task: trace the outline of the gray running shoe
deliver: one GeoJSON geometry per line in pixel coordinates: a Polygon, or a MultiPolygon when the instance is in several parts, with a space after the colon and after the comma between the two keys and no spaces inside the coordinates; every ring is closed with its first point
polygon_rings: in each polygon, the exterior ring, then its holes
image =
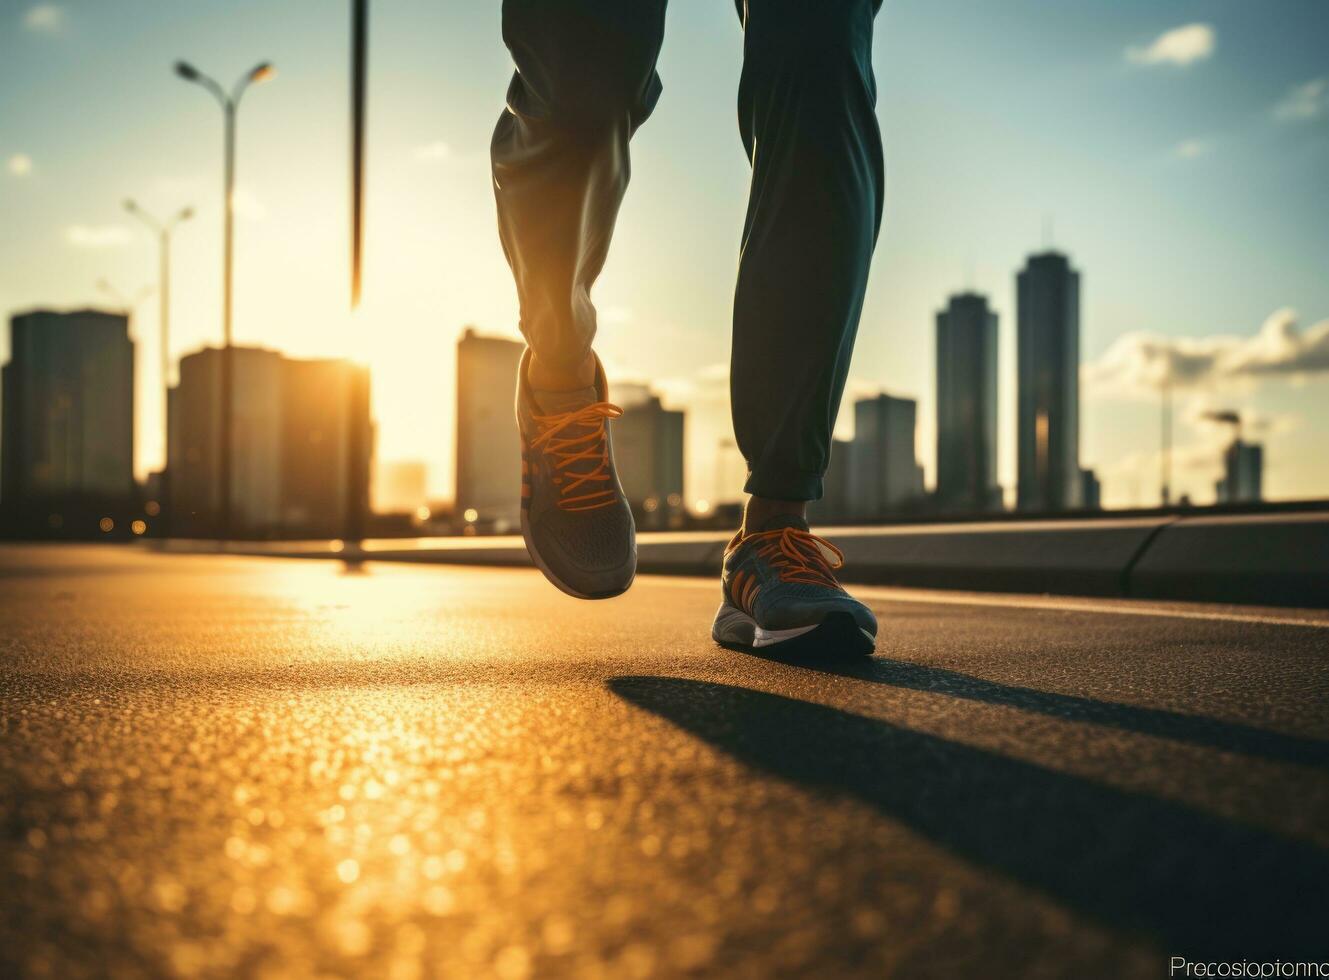
{"type": "Polygon", "coordinates": [[[622,410],[608,401],[607,379],[597,359],[596,385],[565,393],[534,390],[527,381],[528,350],[520,362],[516,407],[522,445],[522,530],[526,546],[534,563],[555,586],[572,596],[587,599],[609,598],[623,593],[632,584],[636,569],[635,525],[616,473],[608,421],[622,416],[622,410]]]}
{"type": "Polygon", "coordinates": [[[744,536],[740,530],[727,548],[722,567],[723,600],[713,625],[712,638],[723,646],[797,656],[821,656],[868,655],[873,653],[878,625],[873,612],[839,586],[833,571],[843,565],[843,555],[833,544],[811,533],[805,521],[793,515],[768,522],[761,530],[744,536]]]}

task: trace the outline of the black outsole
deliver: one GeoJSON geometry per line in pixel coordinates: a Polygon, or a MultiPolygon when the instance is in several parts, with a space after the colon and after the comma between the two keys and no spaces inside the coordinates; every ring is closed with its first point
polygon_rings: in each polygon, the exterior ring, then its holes
{"type": "Polygon", "coordinates": [[[717,640],[718,644],[723,647],[772,659],[804,660],[809,659],[860,659],[871,656],[875,649],[875,641],[867,636],[859,627],[851,614],[842,612],[830,613],[815,629],[787,641],[760,647],[717,640]]]}

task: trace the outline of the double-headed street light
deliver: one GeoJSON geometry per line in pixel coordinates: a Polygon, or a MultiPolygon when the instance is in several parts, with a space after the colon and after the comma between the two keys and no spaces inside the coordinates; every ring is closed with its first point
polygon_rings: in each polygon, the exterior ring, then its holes
{"type": "Polygon", "coordinates": [[[132,297],[116,287],[112,282],[105,278],[100,278],[96,284],[98,289],[105,293],[118,304],[127,317],[132,320],[138,308],[153,292],[153,286],[145,285],[138,290],[132,297]]]}
{"type": "Polygon", "coordinates": [[[161,220],[142,208],[132,199],[126,199],[123,203],[125,210],[146,224],[157,235],[159,255],[159,350],[162,391],[162,408],[163,454],[162,476],[163,484],[160,495],[167,506],[163,513],[169,516],[168,470],[169,452],[169,399],[170,349],[169,345],[170,287],[170,244],[172,231],[180,223],[191,218],[194,214],[192,207],[185,207],[167,219],[161,220]]]}
{"type": "Polygon", "coordinates": [[[275,68],[268,62],[260,63],[240,78],[228,93],[220,84],[185,61],[177,61],[174,67],[175,73],[184,80],[196,83],[209,91],[221,105],[224,117],[224,142],[223,331],[224,339],[221,365],[220,418],[220,493],[219,536],[224,540],[230,538],[231,520],[232,404],[233,399],[232,332],[233,205],[235,168],[235,134],[237,110],[244,91],[253,83],[263,81],[275,75],[275,68]]]}

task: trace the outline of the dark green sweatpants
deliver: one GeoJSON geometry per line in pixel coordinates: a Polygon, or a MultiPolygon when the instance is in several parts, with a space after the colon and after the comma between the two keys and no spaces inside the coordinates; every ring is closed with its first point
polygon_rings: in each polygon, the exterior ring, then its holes
{"type": "MultiPolygon", "coordinates": [[[[880,0],[739,0],[744,29],[744,61],[738,96],[739,129],[753,169],[734,303],[731,378],[733,421],[738,445],[748,463],[747,493],[784,500],[819,500],[835,420],[846,379],[882,211],[883,165],[871,59],[873,21],[880,0]]],[[[664,32],[665,0],[503,0],[503,36],[517,66],[492,142],[491,155],[501,241],[517,282],[522,334],[539,359],[569,368],[583,362],[597,330],[590,290],[603,265],[630,173],[629,139],[650,114],[663,89],[655,67],[664,32]]]]}

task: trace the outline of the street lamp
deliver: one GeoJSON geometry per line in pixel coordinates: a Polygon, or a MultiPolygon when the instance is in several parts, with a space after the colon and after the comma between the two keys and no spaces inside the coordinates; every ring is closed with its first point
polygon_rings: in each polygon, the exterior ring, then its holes
{"type": "Polygon", "coordinates": [[[164,512],[169,517],[168,467],[169,455],[169,388],[170,359],[169,336],[170,290],[170,246],[171,234],[176,225],[191,218],[194,213],[192,207],[185,207],[165,221],[159,219],[139,206],[133,199],[126,199],[123,203],[125,210],[146,224],[157,235],[159,254],[159,348],[162,397],[163,456],[161,497],[168,505],[164,512]]]}
{"type": "Polygon", "coordinates": [[[97,287],[119,305],[131,321],[138,307],[153,293],[153,287],[149,285],[144,285],[131,297],[118,288],[106,278],[102,278],[97,281],[97,287]]]}
{"type": "Polygon", "coordinates": [[[221,437],[220,466],[220,539],[225,540],[230,537],[231,509],[232,417],[233,376],[232,365],[232,325],[233,209],[235,165],[235,127],[239,102],[249,85],[269,79],[275,74],[275,68],[268,62],[261,63],[239,78],[228,94],[219,83],[184,60],[175,62],[174,71],[181,78],[205,88],[218,100],[224,114],[224,198],[223,203],[224,225],[223,248],[223,328],[224,340],[221,365],[220,420],[221,437]]]}

